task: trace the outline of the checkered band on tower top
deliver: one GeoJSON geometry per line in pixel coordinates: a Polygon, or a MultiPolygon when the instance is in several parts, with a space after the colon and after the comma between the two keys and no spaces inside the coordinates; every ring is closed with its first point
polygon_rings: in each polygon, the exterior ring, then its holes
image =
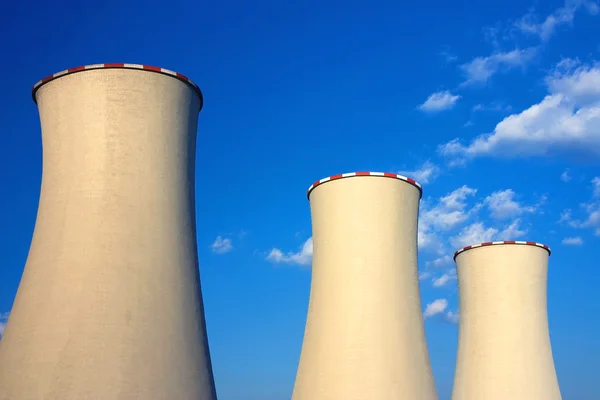
{"type": "Polygon", "coordinates": [[[319,180],[314,183],[308,188],[307,193],[307,197],[310,201],[310,193],[318,186],[331,181],[347,178],[354,177],[382,177],[395,179],[403,181],[408,183],[416,187],[419,191],[419,197],[422,197],[422,186],[417,182],[413,179],[397,174],[393,173],[377,172],[350,172],[352,173],[347,173],[330,176],[319,180]]]}
{"type": "Polygon", "coordinates": [[[174,77],[191,86],[198,95],[199,95],[202,108],[203,98],[201,90],[193,81],[186,76],[177,72],[163,68],[152,66],[139,64],[117,63],[106,63],[102,64],[94,64],[76,67],[55,73],[42,79],[35,84],[32,89],[32,95],[33,99],[37,104],[36,93],[40,87],[49,82],[60,77],[79,72],[92,70],[105,69],[127,69],[147,71],[158,73],[174,77]]]}
{"type": "Polygon", "coordinates": [[[492,242],[485,242],[464,247],[458,250],[454,254],[454,260],[460,254],[468,250],[483,247],[499,245],[525,245],[539,247],[544,249],[548,251],[549,255],[551,254],[551,249],[546,245],[541,243],[528,241],[496,241],[492,242]]]}

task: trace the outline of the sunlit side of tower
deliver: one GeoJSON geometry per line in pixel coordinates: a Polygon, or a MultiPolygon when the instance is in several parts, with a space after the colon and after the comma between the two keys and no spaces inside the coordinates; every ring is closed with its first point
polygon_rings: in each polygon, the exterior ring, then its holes
{"type": "Polygon", "coordinates": [[[51,76],[36,84],[33,95],[39,109],[42,130],[43,158],[42,184],[37,218],[29,254],[0,349],[0,400],[116,400],[193,399],[212,400],[216,397],[206,331],[198,267],[195,219],[194,179],[197,120],[203,97],[197,86],[184,76],[164,69],[132,64],[101,64],[71,69],[51,76]]]}
{"type": "Polygon", "coordinates": [[[560,400],[561,396],[553,360],[547,316],[547,278],[550,249],[543,244],[532,242],[505,241],[501,242],[490,242],[466,247],[455,253],[458,274],[460,305],[459,340],[453,395],[453,400],[471,400],[475,399],[496,400],[560,400]]]}
{"type": "Polygon", "coordinates": [[[414,180],[394,174],[365,172],[339,175],[323,179],[312,185],[308,193],[312,218],[313,248],[312,278],[309,305],[304,338],[292,400],[334,400],[395,399],[432,400],[437,398],[425,338],[417,272],[417,224],[421,187],[414,180]]]}

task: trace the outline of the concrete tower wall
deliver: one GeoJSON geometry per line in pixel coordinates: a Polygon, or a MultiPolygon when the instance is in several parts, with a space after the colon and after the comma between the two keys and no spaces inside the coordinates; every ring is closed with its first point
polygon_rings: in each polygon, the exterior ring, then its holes
{"type": "Polygon", "coordinates": [[[414,181],[394,174],[356,173],[335,176],[321,180],[309,189],[313,236],[313,263],[309,305],[304,340],[292,400],[336,400],[395,399],[432,400],[437,398],[425,339],[417,271],[417,221],[421,189],[414,181]]]}
{"type": "Polygon", "coordinates": [[[203,99],[198,88],[186,78],[170,71],[137,65],[102,64],[69,70],[52,76],[37,84],[34,91],[41,119],[43,148],[43,175],[37,220],[29,254],[0,350],[0,400],[105,400],[216,399],[206,332],[197,258],[194,194],[194,167],[197,120],[203,99]]]}
{"type": "Polygon", "coordinates": [[[491,242],[460,249],[455,256],[458,275],[460,303],[459,342],[452,400],[471,400],[475,399],[496,400],[560,400],[561,396],[554,366],[547,320],[547,279],[549,251],[546,245],[530,242],[491,242]]]}

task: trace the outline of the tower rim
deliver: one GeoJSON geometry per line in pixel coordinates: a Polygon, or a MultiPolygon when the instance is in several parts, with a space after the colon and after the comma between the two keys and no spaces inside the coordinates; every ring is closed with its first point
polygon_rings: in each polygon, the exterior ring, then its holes
{"type": "Polygon", "coordinates": [[[34,84],[31,93],[33,101],[37,104],[36,94],[39,89],[46,84],[61,77],[81,72],[102,69],[126,69],[153,72],[161,74],[175,78],[183,82],[192,88],[197,94],[200,100],[200,111],[203,106],[203,95],[198,85],[185,75],[168,69],[144,64],[118,63],[105,63],[103,64],[90,64],[67,69],[53,74],[46,77],[34,84]]]}
{"type": "Polygon", "coordinates": [[[492,241],[479,243],[466,246],[458,250],[454,253],[453,260],[456,261],[456,257],[461,254],[469,250],[484,247],[502,245],[520,245],[531,246],[541,248],[547,251],[549,256],[551,255],[551,250],[549,246],[542,243],[530,241],[525,241],[508,240],[504,241],[492,241]]]}
{"type": "Polygon", "coordinates": [[[396,179],[407,183],[415,187],[419,190],[419,199],[422,198],[423,190],[422,185],[415,181],[414,179],[398,174],[386,172],[351,172],[341,174],[333,175],[323,178],[315,182],[308,188],[307,193],[307,198],[310,202],[310,195],[313,190],[317,187],[325,183],[341,179],[356,177],[379,177],[396,179]]]}

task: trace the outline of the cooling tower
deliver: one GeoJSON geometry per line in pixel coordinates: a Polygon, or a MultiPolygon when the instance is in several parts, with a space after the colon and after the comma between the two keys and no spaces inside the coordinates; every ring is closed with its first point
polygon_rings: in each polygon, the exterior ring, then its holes
{"type": "Polygon", "coordinates": [[[547,314],[547,273],[550,250],[546,245],[533,242],[504,241],[484,243],[463,248],[455,253],[458,275],[460,304],[459,340],[453,394],[453,400],[472,400],[476,399],[495,400],[560,400],[561,396],[554,365],[549,334],[547,314]]]}
{"type": "Polygon", "coordinates": [[[42,128],[43,166],[40,201],[31,247],[0,350],[0,400],[136,400],[216,399],[206,331],[198,267],[195,219],[194,179],[197,120],[203,102],[199,88],[183,75],[160,68],[129,64],[100,64],[71,69],[49,77],[34,85],[33,96],[38,105],[42,128]]]}
{"type": "Polygon", "coordinates": [[[308,191],[312,219],[313,249],[312,280],[305,333],[292,400],[381,400],[385,399],[430,400],[437,398],[425,339],[417,270],[417,224],[421,187],[414,180],[394,174],[366,172],[358,172],[328,177],[313,184],[308,191]]]}

